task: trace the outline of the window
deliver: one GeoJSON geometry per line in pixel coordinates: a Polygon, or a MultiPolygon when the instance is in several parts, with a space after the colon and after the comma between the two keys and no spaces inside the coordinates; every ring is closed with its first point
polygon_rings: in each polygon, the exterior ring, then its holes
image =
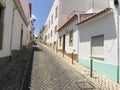
{"type": "Polygon", "coordinates": [[[47,39],[47,35],[45,35],[45,42],[47,39]]]}
{"type": "Polygon", "coordinates": [[[57,26],[56,24],[54,33],[56,34],[57,32],[57,26]]]}
{"type": "Polygon", "coordinates": [[[51,31],[51,38],[52,36],[52,29],[51,31]]]}
{"type": "Polygon", "coordinates": [[[55,10],[55,18],[57,18],[58,14],[58,5],[55,10]]]}
{"type": "Polygon", "coordinates": [[[91,57],[96,58],[98,58],[103,59],[104,57],[104,35],[99,35],[101,36],[97,36],[91,37],[91,57]]]}
{"type": "Polygon", "coordinates": [[[72,46],[73,44],[73,31],[72,29],[69,33],[69,45],[72,46]]]}
{"type": "Polygon", "coordinates": [[[51,26],[53,23],[53,14],[51,17],[51,26]]]}
{"type": "Polygon", "coordinates": [[[48,40],[49,38],[49,33],[48,35],[48,40]]]}
{"type": "Polygon", "coordinates": [[[3,16],[4,12],[4,8],[0,7],[0,51],[2,49],[3,39],[3,20],[4,22],[3,18],[4,14],[3,16]]]}
{"type": "Polygon", "coordinates": [[[50,26],[50,19],[49,21],[49,28],[50,26]]]}
{"type": "Polygon", "coordinates": [[[60,35],[59,39],[60,41],[59,42],[59,46],[61,46],[62,41],[62,37],[60,35]]]}

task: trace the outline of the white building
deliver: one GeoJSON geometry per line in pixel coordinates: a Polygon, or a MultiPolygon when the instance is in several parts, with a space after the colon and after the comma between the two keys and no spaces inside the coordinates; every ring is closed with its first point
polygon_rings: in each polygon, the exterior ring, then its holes
{"type": "Polygon", "coordinates": [[[77,0],[79,1],[71,0],[55,0],[55,1],[48,17],[45,24],[46,28],[44,33],[43,34],[44,37],[47,36],[47,42],[54,50],[54,46],[55,47],[61,51],[68,55],[73,52],[74,48],[75,50],[74,54],[78,55],[78,61],[82,64],[90,68],[90,61],[92,58],[93,62],[93,69],[107,77],[118,82],[120,81],[120,58],[120,54],[119,50],[120,46],[120,42],[119,37],[120,37],[119,32],[120,28],[119,24],[120,20],[119,21],[120,15],[120,11],[119,4],[117,7],[117,1],[119,0],[103,0],[105,1],[97,0],[77,0]],[[56,20],[54,17],[56,9],[55,10],[56,6],[58,9],[58,17],[56,20]],[[90,14],[86,17],[83,16],[87,14],[90,14]],[[58,33],[54,32],[54,31],[58,30],[58,33]],[[81,16],[85,17],[81,19],[80,18],[81,16]],[[78,12],[75,15],[74,12],[78,12]],[[90,13],[94,13],[91,16],[90,13]],[[55,26],[57,26],[57,30],[56,28],[55,26]],[[54,45],[56,44],[57,46],[54,45]]]}
{"type": "Polygon", "coordinates": [[[118,82],[120,81],[120,65],[119,67],[120,63],[119,58],[120,57],[119,50],[120,45],[119,42],[119,32],[120,28],[119,23],[120,22],[119,17],[120,17],[119,12],[120,10],[118,5],[117,8],[114,4],[114,0],[111,0],[109,5],[108,8],[106,8],[92,16],[84,20],[77,24],[79,29],[79,50],[78,61],[82,64],[90,68],[90,64],[91,58],[93,61],[93,69],[98,72],[109,78],[118,82]]]}
{"type": "Polygon", "coordinates": [[[58,43],[58,51],[60,51],[64,54],[63,55],[65,54],[71,57],[72,56],[72,52],[74,52],[74,58],[75,56],[77,57],[73,59],[77,59],[78,53],[78,42],[77,44],[78,40],[78,29],[76,25],[78,22],[78,15],[74,14],[76,15],[72,15],[74,16],[72,17],[62,26],[58,29],[58,38],[59,36],[58,43]]]}
{"type": "Polygon", "coordinates": [[[46,44],[47,43],[45,37],[45,33],[44,35],[45,31],[44,33],[45,27],[46,26],[42,26],[42,27],[39,33],[38,38],[40,42],[46,44]]]}
{"type": "Polygon", "coordinates": [[[78,28],[76,24],[88,17],[89,17],[95,13],[86,13],[74,12],[73,16],[66,22],[65,22],[63,26],[61,26],[58,30],[58,38],[59,36],[58,43],[58,50],[71,57],[72,57],[72,52],[73,54],[74,61],[75,60],[79,59],[78,58],[78,51],[79,53],[78,46],[78,34],[79,36],[78,28]]]}
{"type": "Polygon", "coordinates": [[[53,49],[56,49],[57,47],[58,34],[57,32],[58,28],[60,28],[68,19],[69,18],[71,17],[72,12],[76,11],[77,12],[83,12],[88,10],[87,4],[85,4],[85,1],[81,0],[55,0],[48,16],[45,23],[45,27],[44,34],[43,36],[47,38],[46,41],[48,45],[49,46],[53,49]],[[81,7],[80,5],[81,3],[81,7]]]}
{"type": "MultiPolygon", "coordinates": [[[[86,0],[82,1],[78,0],[82,3],[79,3],[79,7],[78,5],[77,8],[79,10],[75,10],[76,7],[73,7],[72,10],[69,6],[68,8],[68,5],[73,6],[77,5],[75,4],[76,5],[71,5],[71,3],[67,5],[64,2],[63,6],[64,4],[66,8],[64,10],[64,6],[62,9],[63,13],[67,12],[67,8],[68,10],[71,9],[71,14],[68,15],[68,19],[66,21],[63,25],[59,27],[58,32],[58,50],[62,52],[63,52],[63,56],[65,54],[71,57],[72,57],[72,52],[74,53],[74,57],[76,57],[73,59],[77,59],[78,53],[78,28],[76,24],[86,18],[100,11],[108,6],[109,6],[109,5],[108,1],[104,1],[102,2],[99,0],[95,1],[91,0],[87,0],[86,2],[86,0]]],[[[61,22],[63,23],[63,21],[61,21],[61,18],[60,21],[61,22]]],[[[61,17],[63,17],[62,14],[61,17]]]]}
{"type": "Polygon", "coordinates": [[[0,0],[0,64],[1,62],[0,66],[4,65],[5,64],[2,64],[7,62],[11,59],[10,57],[15,53],[13,52],[14,50],[16,55],[16,51],[19,51],[22,47],[23,46],[27,46],[30,41],[30,31],[32,30],[29,30],[28,25],[32,22],[29,22],[30,17],[30,13],[29,4],[26,0],[26,5],[27,11],[26,9],[27,17],[24,10],[24,7],[22,5],[23,1],[25,1],[25,0],[0,0]]]}
{"type": "Polygon", "coordinates": [[[96,0],[98,1],[92,0],[54,0],[54,2],[49,14],[47,18],[44,26],[45,26],[43,37],[46,37],[42,39],[46,39],[43,41],[46,41],[47,45],[53,49],[57,49],[58,44],[58,40],[59,36],[57,30],[61,27],[62,27],[65,22],[66,22],[73,16],[74,12],[81,13],[86,13],[86,12],[90,13],[97,12],[103,9],[104,8],[106,8],[109,4],[108,0],[106,0],[102,2],[100,1],[102,0],[96,0]]]}

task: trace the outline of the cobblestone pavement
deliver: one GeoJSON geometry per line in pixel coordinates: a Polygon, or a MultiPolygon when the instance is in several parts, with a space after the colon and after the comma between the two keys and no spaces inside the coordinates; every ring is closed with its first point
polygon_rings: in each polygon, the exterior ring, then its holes
{"type": "Polygon", "coordinates": [[[27,63],[30,59],[32,49],[27,49],[22,53],[21,57],[19,54],[19,56],[14,58],[9,64],[0,70],[0,90],[21,90],[22,88],[23,83],[24,79],[23,76],[24,78],[24,74],[26,67],[27,63]]]}
{"type": "Polygon", "coordinates": [[[72,67],[61,58],[59,57],[48,49],[46,48],[42,45],[38,46],[40,50],[34,52],[34,57],[33,61],[32,70],[31,81],[29,89],[32,90],[101,90],[103,89],[99,89],[101,88],[99,87],[94,83],[93,83],[87,79],[86,79],[84,75],[83,75],[72,67]]]}
{"type": "MultiPolygon", "coordinates": [[[[60,52],[55,53],[57,51],[54,51],[54,53],[55,54],[60,57],[67,63],[76,70],[80,72],[82,74],[89,80],[96,84],[96,85],[101,87],[102,89],[103,90],[120,90],[120,84],[119,84],[116,82],[110,79],[95,71],[93,71],[92,79],[90,76],[90,69],[79,63],[75,61],[73,62],[75,63],[71,64],[72,63],[71,58],[65,55],[64,54],[64,58],[63,59],[63,54],[60,52]]],[[[45,44],[44,46],[47,48],[48,48],[45,44]]],[[[54,50],[48,49],[51,50],[53,53],[53,51],[54,50]]]]}

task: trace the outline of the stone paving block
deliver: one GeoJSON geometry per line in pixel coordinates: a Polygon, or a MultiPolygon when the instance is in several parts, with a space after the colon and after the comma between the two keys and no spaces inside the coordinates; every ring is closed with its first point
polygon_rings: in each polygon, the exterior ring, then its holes
{"type": "MultiPolygon", "coordinates": [[[[84,85],[82,84],[84,83],[80,84],[84,86],[85,85],[87,85],[83,88],[88,87],[89,87],[91,86],[87,83],[89,80],[82,74],[78,71],[73,68],[72,65],[69,64],[60,57],[56,55],[48,49],[42,45],[36,47],[42,48],[42,51],[36,51],[34,54],[34,56],[32,68],[32,72],[30,86],[30,90],[81,90],[83,89],[79,87],[76,83],[77,82],[85,82],[84,85]]],[[[92,84],[94,88],[88,88],[91,89],[97,89],[95,90],[99,89],[100,87],[98,88],[96,85],[92,84]]]]}

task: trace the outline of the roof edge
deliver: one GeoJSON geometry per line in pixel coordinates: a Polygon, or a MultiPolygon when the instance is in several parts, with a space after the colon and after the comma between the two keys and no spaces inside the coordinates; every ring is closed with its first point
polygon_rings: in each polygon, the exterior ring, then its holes
{"type": "Polygon", "coordinates": [[[103,10],[87,18],[83,20],[76,24],[76,25],[80,25],[89,21],[93,19],[102,15],[104,15],[108,13],[113,9],[111,8],[107,8],[103,10]]]}

